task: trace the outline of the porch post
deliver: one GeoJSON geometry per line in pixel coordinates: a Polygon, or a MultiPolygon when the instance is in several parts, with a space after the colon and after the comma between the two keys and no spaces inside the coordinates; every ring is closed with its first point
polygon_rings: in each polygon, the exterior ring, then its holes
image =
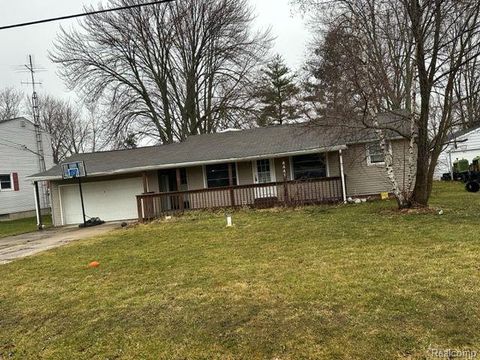
{"type": "Polygon", "coordinates": [[[287,177],[287,174],[286,163],[284,159],[282,162],[283,186],[284,190],[284,203],[286,206],[289,202],[288,186],[287,181],[288,181],[287,177]]]}
{"type": "Polygon", "coordinates": [[[343,154],[341,148],[339,151],[340,169],[341,174],[342,190],[343,200],[345,204],[347,202],[346,185],[344,169],[343,154]]]}
{"type": "MultiPolygon", "coordinates": [[[[230,194],[231,206],[234,207],[235,205],[235,199],[233,185],[234,187],[233,178],[233,170],[232,163],[228,163],[228,174],[229,178],[230,194]]],[[[238,177],[238,174],[237,175],[238,177]]]]}
{"type": "Polygon", "coordinates": [[[148,179],[147,174],[148,173],[144,172],[142,174],[143,187],[144,193],[145,194],[149,192],[148,185],[148,179]]]}
{"type": "Polygon", "coordinates": [[[177,188],[177,192],[179,192],[178,198],[179,204],[179,208],[180,210],[184,210],[184,198],[182,193],[180,193],[181,183],[181,172],[180,168],[177,168],[176,171],[176,178],[177,188]]]}
{"type": "Polygon", "coordinates": [[[40,201],[39,190],[38,181],[34,181],[34,188],[35,202],[35,206],[37,222],[37,226],[38,230],[43,230],[42,218],[40,201]]]}
{"type": "Polygon", "coordinates": [[[143,223],[145,218],[143,208],[142,198],[141,197],[137,195],[136,199],[137,201],[137,205],[138,219],[139,223],[143,223]]]}

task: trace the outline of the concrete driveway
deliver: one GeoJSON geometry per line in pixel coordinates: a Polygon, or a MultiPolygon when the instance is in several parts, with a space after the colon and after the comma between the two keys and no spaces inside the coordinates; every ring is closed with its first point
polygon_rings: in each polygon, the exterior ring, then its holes
{"type": "Polygon", "coordinates": [[[104,234],[120,227],[120,223],[108,223],[96,227],[81,229],[77,227],[68,227],[58,228],[24,234],[10,237],[0,238],[0,264],[5,264],[16,259],[27,257],[47,250],[61,246],[74,241],[88,238],[104,234]]]}

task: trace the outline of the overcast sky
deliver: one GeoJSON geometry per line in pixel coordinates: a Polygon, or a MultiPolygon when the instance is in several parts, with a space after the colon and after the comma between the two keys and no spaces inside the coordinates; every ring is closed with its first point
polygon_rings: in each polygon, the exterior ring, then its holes
{"type": "MultiPolygon", "coordinates": [[[[38,80],[43,83],[38,91],[63,96],[69,96],[61,80],[57,77],[55,65],[49,61],[48,54],[60,26],[68,27],[77,25],[75,20],[0,31],[0,88],[11,86],[22,89],[27,92],[31,89],[25,85],[21,85],[21,81],[28,81],[28,74],[21,71],[25,69],[22,65],[26,63],[28,54],[33,54],[37,66],[46,70],[38,74],[38,80]]],[[[276,38],[274,51],[283,55],[291,68],[297,69],[302,65],[305,53],[305,47],[309,40],[309,34],[300,15],[293,15],[289,0],[250,0],[257,15],[257,26],[264,28],[271,27],[272,33],[276,38]]],[[[84,5],[97,5],[100,0],[83,0],[79,1],[65,0],[44,0],[40,1],[24,0],[7,1],[2,0],[0,16],[0,25],[6,25],[82,12],[84,5]]]]}

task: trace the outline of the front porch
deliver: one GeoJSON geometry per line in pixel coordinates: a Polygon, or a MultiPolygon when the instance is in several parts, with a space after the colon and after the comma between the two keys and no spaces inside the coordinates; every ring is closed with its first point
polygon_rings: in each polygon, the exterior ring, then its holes
{"type": "Polygon", "coordinates": [[[227,187],[186,191],[145,194],[137,196],[137,203],[140,222],[188,210],[198,210],[245,207],[265,208],[277,206],[293,206],[341,202],[343,199],[342,182],[340,177],[331,177],[300,181],[290,181],[227,187]]]}
{"type": "Polygon", "coordinates": [[[291,206],[341,202],[346,200],[345,176],[343,169],[342,150],[336,152],[303,154],[288,157],[261,159],[226,163],[208,164],[196,167],[161,170],[155,173],[143,173],[144,193],[137,196],[137,206],[139,222],[189,210],[198,210],[246,207],[264,208],[278,206],[291,206]]]}

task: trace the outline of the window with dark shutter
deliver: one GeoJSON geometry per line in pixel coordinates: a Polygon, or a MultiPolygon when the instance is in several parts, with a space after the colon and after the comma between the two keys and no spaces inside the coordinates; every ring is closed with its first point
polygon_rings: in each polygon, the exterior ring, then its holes
{"type": "Polygon", "coordinates": [[[0,191],[11,190],[12,190],[12,178],[10,174],[0,174],[0,191]]]}
{"type": "Polygon", "coordinates": [[[19,182],[18,173],[12,173],[13,187],[14,191],[18,191],[20,190],[19,187],[19,182]]]}

